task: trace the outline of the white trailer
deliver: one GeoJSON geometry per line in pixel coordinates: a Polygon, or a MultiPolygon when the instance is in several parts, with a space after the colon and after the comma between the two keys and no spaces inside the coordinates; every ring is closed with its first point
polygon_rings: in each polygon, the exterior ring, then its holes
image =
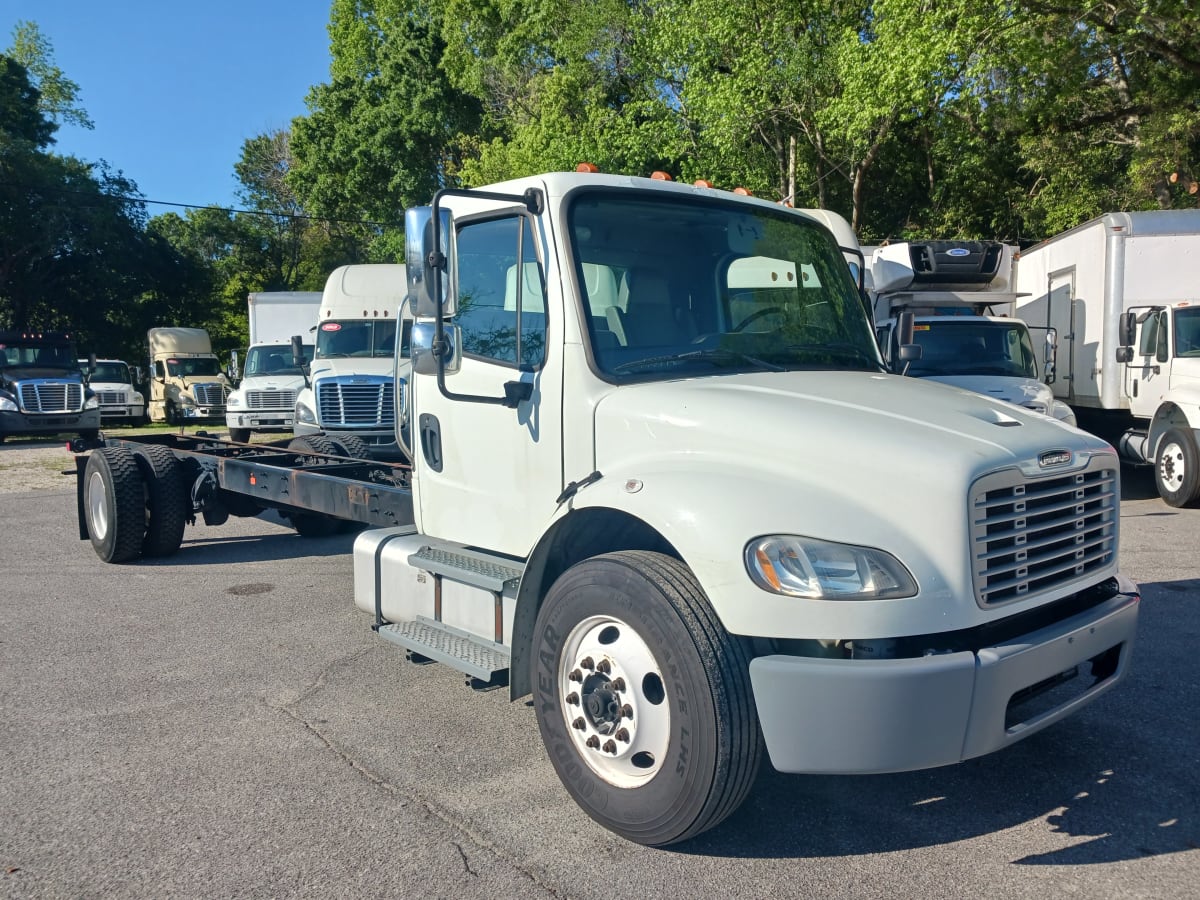
{"type": "Polygon", "coordinates": [[[895,371],[994,397],[1074,425],[1077,419],[1068,404],[1056,399],[1047,383],[1055,381],[1053,332],[1042,342],[1034,343],[1026,323],[1014,317],[1016,302],[1017,247],[999,242],[938,240],[894,243],[872,249],[868,264],[870,294],[879,344],[886,362],[895,371]],[[908,341],[920,349],[919,355],[901,359],[900,345],[908,341]],[[901,336],[901,318],[904,313],[912,314],[912,334],[901,336]]]}
{"type": "Polygon", "coordinates": [[[311,360],[321,292],[253,292],[248,295],[248,320],[250,345],[247,351],[240,384],[227,400],[226,422],[232,440],[246,442],[253,432],[279,432],[292,430],[297,396],[305,384],[305,374],[293,358],[292,340],[295,335],[301,337],[302,352],[306,360],[311,360]]]}
{"type": "MultiPolygon", "coordinates": [[[[354,599],[378,635],[419,660],[448,664],[475,686],[507,686],[513,699],[530,696],[543,744],[566,789],[588,816],[630,840],[658,846],[688,839],[724,820],[749,793],[764,755],[781,772],[865,774],[947,765],[1000,750],[1070,715],[1117,685],[1128,672],[1139,604],[1135,587],[1118,575],[1119,467],[1114,449],[1099,439],[1008,403],[885,372],[857,286],[830,231],[803,212],[709,187],[590,173],[549,173],[473,191],[447,190],[406,216],[407,286],[412,315],[410,368],[394,374],[397,418],[411,418],[412,465],[346,459],[296,437],[287,450],[172,436],[108,442],[78,466],[81,534],[112,562],[178,548],[180,504],[214,522],[268,505],[297,515],[329,515],[373,525],[354,541],[354,599]]],[[[371,323],[395,322],[395,307],[357,306],[381,311],[371,323]]]]}
{"type": "Polygon", "coordinates": [[[1130,462],[1154,465],[1158,493],[1172,506],[1188,506],[1200,502],[1200,452],[1196,436],[1200,425],[1200,209],[1105,214],[1022,252],[1018,278],[1018,315],[1034,329],[1055,329],[1060,336],[1059,362],[1063,370],[1054,386],[1055,395],[1075,408],[1085,425],[1110,439],[1130,462]]]}

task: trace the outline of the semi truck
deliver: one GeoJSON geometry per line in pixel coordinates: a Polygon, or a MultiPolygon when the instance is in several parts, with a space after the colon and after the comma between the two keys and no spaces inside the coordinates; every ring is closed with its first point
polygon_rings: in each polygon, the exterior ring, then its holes
{"type": "Polygon", "coordinates": [[[150,398],[147,412],[151,421],[173,424],[225,423],[226,401],[232,385],[212,350],[209,334],[203,329],[186,327],[157,327],[148,330],[150,374],[150,398]]]}
{"type": "Polygon", "coordinates": [[[296,399],[306,383],[302,366],[313,360],[313,334],[322,292],[284,292],[253,292],[248,295],[248,319],[249,341],[240,382],[227,398],[226,422],[231,440],[246,442],[254,432],[285,432],[293,430],[296,399]],[[301,336],[302,358],[298,366],[292,355],[292,336],[301,336]]]}
{"type": "Polygon", "coordinates": [[[96,438],[101,420],[97,397],[86,383],[85,370],[95,366],[94,358],[80,366],[71,334],[61,332],[17,331],[0,331],[0,442],[11,436],[41,436],[73,433],[85,438],[96,438]]]}
{"type": "Polygon", "coordinates": [[[1109,439],[1130,464],[1153,466],[1158,493],[1170,506],[1183,507],[1200,504],[1200,290],[1200,209],[1107,213],[1023,251],[1018,276],[1019,301],[1017,315],[1036,330],[1055,330],[1061,337],[1064,374],[1054,383],[1054,395],[1074,408],[1083,426],[1109,439]]]}
{"type": "Polygon", "coordinates": [[[316,341],[307,384],[296,399],[294,429],[296,435],[334,434],[349,438],[354,446],[364,445],[372,455],[395,460],[407,457],[403,433],[398,443],[396,409],[403,409],[405,378],[396,372],[397,358],[404,367],[405,355],[395,353],[398,336],[402,350],[408,331],[405,325],[398,328],[407,286],[404,264],[363,264],[340,266],[329,275],[321,297],[315,323],[316,341]]]}
{"type": "Polygon", "coordinates": [[[1049,384],[1055,380],[1056,330],[1048,329],[1036,346],[1026,323],[1015,317],[1017,299],[1016,280],[1019,252],[1016,246],[992,241],[928,240],[894,243],[874,248],[869,259],[870,292],[878,340],[885,360],[892,370],[988,395],[1074,425],[1077,418],[1068,404],[1055,398],[1049,384]],[[899,347],[908,342],[920,348],[919,357],[902,360],[899,347]],[[905,313],[911,313],[911,335],[901,333],[905,313]]]}
{"type": "Polygon", "coordinates": [[[113,440],[76,457],[80,533],[105,561],[126,562],[179,549],[184,519],[251,515],[264,508],[366,524],[353,545],[353,598],[377,635],[416,661],[445,663],[475,688],[507,687],[511,699],[529,696],[542,741],[567,793],[598,823],[633,842],[662,847],[720,824],[747,796],[764,753],[780,772],[861,774],[935,768],[1001,750],[1072,714],[1118,685],[1129,670],[1139,604],[1137,587],[1118,573],[1120,467],[1110,444],[1021,407],[885,370],[856,282],[831,232],[799,210],[699,184],[575,171],[545,174],[474,190],[444,190],[406,215],[408,303],[413,317],[406,389],[413,438],[410,464],[348,458],[327,436],[295,437],[287,447],[241,445],[181,434],[113,440]]]}
{"type": "MultiPolygon", "coordinates": [[[[88,378],[88,384],[94,393],[99,404],[102,425],[143,425],[147,419],[144,396],[137,390],[135,384],[141,381],[141,369],[133,370],[125,361],[113,359],[100,359],[95,361],[95,367],[88,378]]],[[[89,360],[78,359],[80,368],[86,370],[89,360]]]]}

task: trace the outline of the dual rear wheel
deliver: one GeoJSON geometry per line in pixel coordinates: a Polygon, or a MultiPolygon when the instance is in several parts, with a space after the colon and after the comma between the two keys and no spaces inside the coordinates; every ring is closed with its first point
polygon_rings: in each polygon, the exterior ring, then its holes
{"type": "Polygon", "coordinates": [[[144,555],[155,557],[169,556],[179,550],[190,506],[182,464],[167,447],[148,445],[133,451],[125,447],[104,447],[93,451],[89,456],[84,475],[83,502],[88,535],[97,554],[106,562],[119,563],[132,561],[144,555]]]}

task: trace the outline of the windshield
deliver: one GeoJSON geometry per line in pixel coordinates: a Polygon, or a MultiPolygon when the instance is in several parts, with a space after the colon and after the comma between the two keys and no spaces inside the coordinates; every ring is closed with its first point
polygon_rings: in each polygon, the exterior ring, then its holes
{"type": "MultiPolygon", "coordinates": [[[[302,370],[293,364],[292,350],[290,345],[253,346],[247,353],[243,377],[275,375],[302,375],[302,370]]],[[[311,363],[314,351],[313,344],[303,345],[304,360],[311,363]]]]}
{"type": "MultiPolygon", "coordinates": [[[[106,362],[97,362],[95,372],[90,376],[90,381],[98,384],[111,383],[132,384],[128,366],[124,363],[106,362]]],[[[86,360],[80,364],[86,367],[86,360]]]]}
{"type": "Polygon", "coordinates": [[[352,357],[357,358],[392,358],[395,346],[396,319],[380,320],[338,320],[321,322],[317,333],[316,358],[323,359],[352,357]]]}
{"type": "Polygon", "coordinates": [[[921,359],[910,363],[906,371],[909,376],[994,375],[1038,379],[1037,364],[1028,330],[1024,324],[1016,322],[1006,323],[974,318],[953,319],[920,321],[914,325],[914,342],[922,348],[921,359]]]}
{"type": "Polygon", "coordinates": [[[0,368],[9,367],[36,367],[74,369],[79,369],[74,348],[68,344],[47,344],[43,342],[15,340],[0,341],[0,368]]]}
{"type": "Polygon", "coordinates": [[[1195,358],[1200,357],[1200,307],[1186,307],[1175,310],[1175,353],[1176,357],[1195,358]]]}
{"type": "Polygon", "coordinates": [[[170,358],[166,360],[166,364],[168,375],[175,377],[215,376],[220,374],[219,361],[214,357],[196,357],[192,358],[170,358]]]}
{"type": "Polygon", "coordinates": [[[652,198],[609,190],[582,192],[571,207],[570,225],[594,358],[599,371],[611,380],[670,378],[723,371],[806,369],[849,369],[879,371],[881,366],[872,332],[845,258],[824,226],[787,210],[757,209],[727,202],[671,196],[652,198]]]}

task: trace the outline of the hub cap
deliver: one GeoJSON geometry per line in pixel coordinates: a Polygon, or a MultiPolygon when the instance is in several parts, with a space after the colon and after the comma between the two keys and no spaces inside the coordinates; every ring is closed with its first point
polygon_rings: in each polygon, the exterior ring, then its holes
{"type": "Polygon", "coordinates": [[[108,529],[107,502],[104,481],[99,472],[93,472],[88,479],[88,514],[92,535],[102,541],[106,536],[108,529]]]}
{"type": "Polygon", "coordinates": [[[1178,443],[1171,442],[1164,447],[1160,456],[1158,469],[1161,484],[1173,493],[1178,492],[1182,486],[1186,473],[1183,450],[1178,443]]]}

